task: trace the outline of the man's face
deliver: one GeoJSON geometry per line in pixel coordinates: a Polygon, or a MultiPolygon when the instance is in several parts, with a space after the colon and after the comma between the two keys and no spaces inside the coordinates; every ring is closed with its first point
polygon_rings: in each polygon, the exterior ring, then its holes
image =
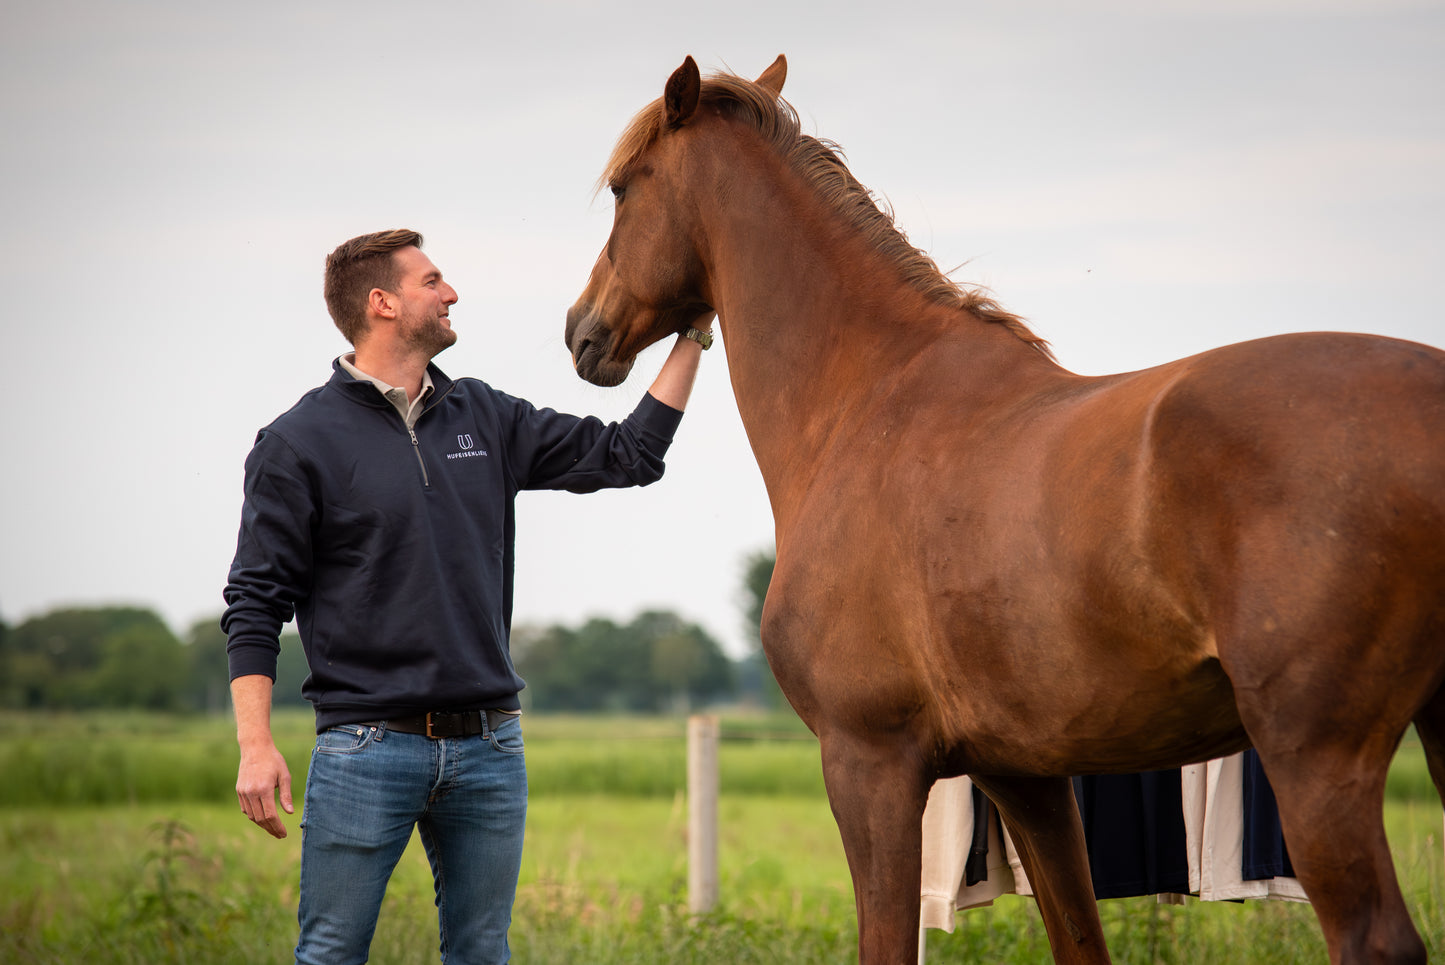
{"type": "Polygon", "coordinates": [[[400,301],[398,321],[400,335],[408,343],[426,350],[428,357],[433,357],[456,341],[456,335],[449,325],[449,307],[459,299],[456,291],[444,281],[440,271],[418,247],[406,247],[392,255],[399,270],[398,294],[400,301]]]}

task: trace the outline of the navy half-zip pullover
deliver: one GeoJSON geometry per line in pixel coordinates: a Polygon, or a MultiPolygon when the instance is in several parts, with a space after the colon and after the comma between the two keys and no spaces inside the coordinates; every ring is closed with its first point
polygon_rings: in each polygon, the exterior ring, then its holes
{"type": "Polygon", "coordinates": [[[626,421],[609,424],[538,408],[473,379],[450,380],[434,366],[428,367],[436,389],[412,430],[372,383],[355,379],[335,363],[332,377],[260,432],[245,465],[244,500],[237,550],[225,591],[230,675],[275,674],[281,627],[294,613],[310,670],[302,692],[315,705],[318,732],[334,725],[442,711],[516,707],[523,682],[514,670],[509,651],[515,533],[514,497],[522,489],[554,489],[579,492],[647,484],[658,480],[681,413],[646,395],[626,421]]]}

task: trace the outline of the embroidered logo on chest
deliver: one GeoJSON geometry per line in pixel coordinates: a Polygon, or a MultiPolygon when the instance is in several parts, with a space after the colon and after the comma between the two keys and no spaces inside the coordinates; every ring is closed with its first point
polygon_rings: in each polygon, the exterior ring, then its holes
{"type": "Polygon", "coordinates": [[[456,436],[459,451],[446,454],[446,460],[452,460],[472,457],[487,456],[487,450],[474,448],[475,443],[471,434],[463,433],[456,436]]]}

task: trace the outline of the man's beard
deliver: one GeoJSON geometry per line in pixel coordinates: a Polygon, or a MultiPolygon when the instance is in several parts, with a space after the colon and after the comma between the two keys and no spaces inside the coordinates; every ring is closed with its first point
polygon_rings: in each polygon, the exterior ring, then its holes
{"type": "Polygon", "coordinates": [[[421,326],[408,327],[404,334],[404,338],[407,344],[425,350],[429,357],[433,357],[456,342],[456,332],[443,325],[440,319],[434,317],[421,326]]]}

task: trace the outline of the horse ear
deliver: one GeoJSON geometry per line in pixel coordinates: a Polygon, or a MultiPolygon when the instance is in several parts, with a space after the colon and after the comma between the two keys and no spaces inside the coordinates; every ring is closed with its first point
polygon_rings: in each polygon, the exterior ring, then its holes
{"type": "Polygon", "coordinates": [[[787,70],[786,56],[780,54],[776,59],[758,78],[755,83],[768,90],[776,96],[780,94],[786,78],[787,70]]]}
{"type": "Polygon", "coordinates": [[[689,120],[698,106],[700,94],[700,75],[697,65],[691,56],[687,56],[683,64],[672,74],[666,85],[664,95],[665,125],[670,129],[680,127],[689,120]]]}

